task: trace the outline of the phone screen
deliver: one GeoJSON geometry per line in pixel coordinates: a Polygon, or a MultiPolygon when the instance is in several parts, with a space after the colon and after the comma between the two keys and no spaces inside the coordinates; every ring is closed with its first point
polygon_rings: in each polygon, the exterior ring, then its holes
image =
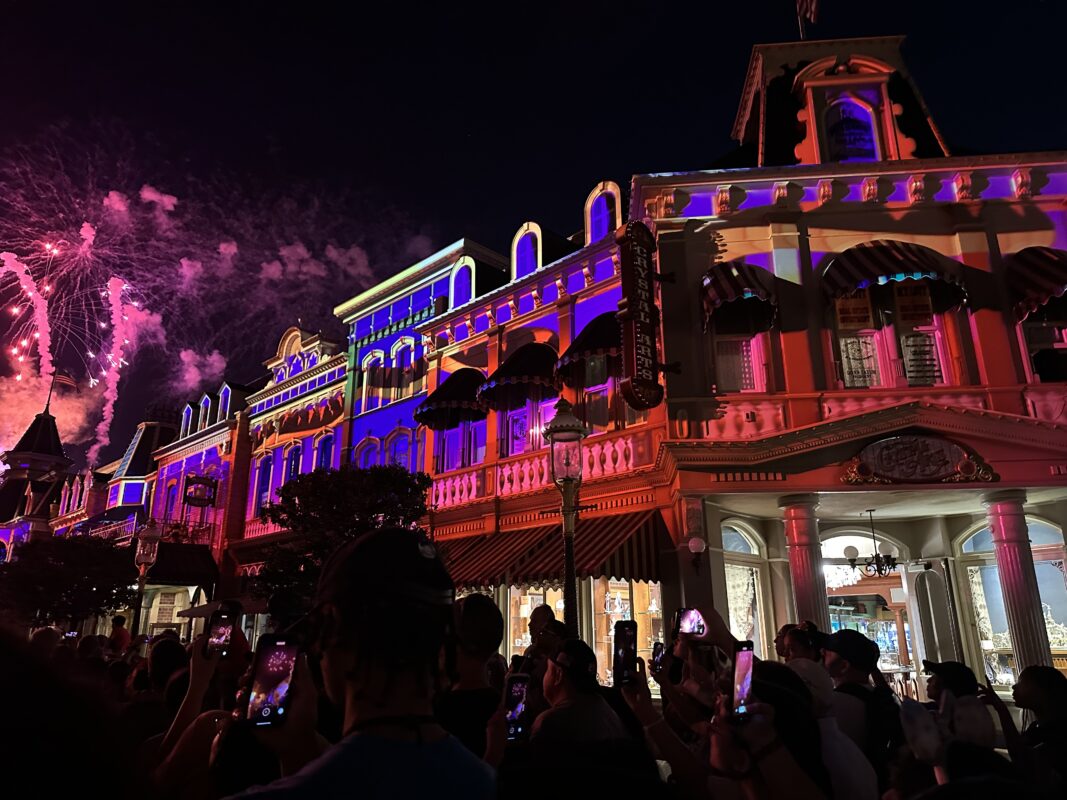
{"type": "Polygon", "coordinates": [[[742,717],[748,713],[748,705],[750,700],[753,665],[754,660],[753,645],[751,641],[738,642],[735,650],[734,663],[733,710],[734,716],[742,717]]]}
{"type": "Polygon", "coordinates": [[[209,620],[208,638],[205,648],[208,655],[214,653],[227,654],[233,631],[233,619],[229,615],[217,613],[212,615],[210,622],[209,620]]]}
{"type": "Polygon", "coordinates": [[[507,740],[512,741],[524,738],[526,734],[526,698],[530,677],[525,674],[512,674],[508,678],[505,690],[505,720],[507,727],[507,740]]]}
{"type": "Polygon", "coordinates": [[[615,685],[621,685],[633,682],[636,678],[637,638],[637,625],[635,621],[624,621],[615,622],[614,635],[614,648],[613,677],[615,685]]]}
{"type": "Polygon", "coordinates": [[[653,645],[652,658],[651,656],[650,668],[652,673],[658,673],[662,668],[662,662],[665,651],[664,642],[657,641],[653,645]]]}
{"type": "Polygon", "coordinates": [[[681,608],[678,613],[678,620],[677,629],[679,633],[684,633],[702,635],[705,633],[705,622],[699,610],[695,608],[681,608]]]}
{"type": "Polygon", "coordinates": [[[284,721],[286,710],[286,703],[299,650],[297,642],[292,640],[268,639],[262,642],[257,650],[247,714],[247,719],[259,726],[277,725],[284,721]]]}

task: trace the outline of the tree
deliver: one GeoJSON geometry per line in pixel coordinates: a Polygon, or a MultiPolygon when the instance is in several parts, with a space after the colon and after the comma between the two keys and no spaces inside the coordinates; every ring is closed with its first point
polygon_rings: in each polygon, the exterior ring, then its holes
{"type": "Polygon", "coordinates": [[[270,520],[292,534],[287,542],[271,548],[255,584],[254,593],[267,598],[285,595],[288,603],[303,611],[309,608],[322,565],[332,552],[342,545],[375,530],[394,527],[413,528],[427,512],[426,496],[432,481],[426,473],[413,473],[398,465],[363,468],[345,464],[338,470],[318,470],[295,477],[277,490],[278,501],[267,507],[265,513],[270,520]]]}
{"type": "Polygon", "coordinates": [[[35,626],[56,623],[68,623],[73,627],[88,618],[108,614],[136,603],[137,572],[131,547],[121,548],[106,540],[90,536],[50,536],[21,543],[15,551],[13,560],[0,566],[0,611],[13,622],[35,626]]]}

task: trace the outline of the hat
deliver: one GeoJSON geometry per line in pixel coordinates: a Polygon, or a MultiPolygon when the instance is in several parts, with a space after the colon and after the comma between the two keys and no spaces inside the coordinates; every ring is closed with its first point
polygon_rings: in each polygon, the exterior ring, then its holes
{"type": "Polygon", "coordinates": [[[455,596],[454,584],[435,547],[421,532],[397,528],[374,531],[338,549],[327,561],[322,570],[315,596],[315,606],[330,602],[342,607],[356,607],[373,605],[451,607],[455,596]]]}
{"type": "Polygon", "coordinates": [[[561,646],[558,652],[551,660],[558,667],[571,679],[579,690],[586,691],[593,691],[597,685],[597,662],[595,653],[587,644],[579,639],[567,639],[561,646]]]}
{"type": "Polygon", "coordinates": [[[869,674],[876,668],[880,655],[880,649],[876,643],[858,631],[850,629],[842,629],[825,637],[823,644],[823,649],[837,654],[846,660],[855,668],[869,674]]]}
{"type": "Polygon", "coordinates": [[[957,697],[969,696],[977,694],[979,686],[975,673],[963,663],[955,661],[936,662],[924,659],[922,662],[924,670],[940,679],[942,687],[950,691],[957,697]]]}

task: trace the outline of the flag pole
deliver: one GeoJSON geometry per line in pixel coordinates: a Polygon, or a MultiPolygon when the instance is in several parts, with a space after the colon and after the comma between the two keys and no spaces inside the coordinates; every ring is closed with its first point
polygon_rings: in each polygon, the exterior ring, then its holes
{"type": "Polygon", "coordinates": [[[799,33],[799,37],[801,41],[804,41],[806,37],[805,34],[805,28],[803,18],[803,14],[800,7],[799,2],[797,5],[797,21],[799,33]]]}
{"type": "Polygon", "coordinates": [[[49,413],[51,399],[54,389],[56,378],[56,373],[53,371],[46,401],[45,409],[44,410],[46,414],[49,413]]]}

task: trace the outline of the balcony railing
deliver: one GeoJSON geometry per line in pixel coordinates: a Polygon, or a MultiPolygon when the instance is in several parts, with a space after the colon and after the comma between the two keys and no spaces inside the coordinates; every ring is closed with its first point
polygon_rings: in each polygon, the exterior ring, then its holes
{"type": "Polygon", "coordinates": [[[1044,386],[1038,385],[1027,386],[1024,392],[1025,403],[1030,415],[1042,421],[1061,424],[1067,424],[1067,386],[1059,384],[1044,386]]]}
{"type": "MultiPolygon", "coordinates": [[[[156,524],[162,533],[162,541],[174,543],[211,545],[214,541],[216,528],[215,523],[191,523],[179,521],[157,521],[156,524]]],[[[127,520],[92,528],[89,532],[92,536],[118,542],[133,537],[145,526],[145,522],[132,518],[127,520]]]]}
{"type": "Polygon", "coordinates": [[[895,405],[912,402],[921,402],[939,405],[981,409],[987,409],[987,391],[973,387],[932,386],[928,387],[911,387],[888,389],[849,389],[822,393],[820,397],[821,413],[824,420],[855,415],[895,405]]]}
{"type": "Polygon", "coordinates": [[[246,520],[244,532],[244,539],[253,538],[283,532],[285,528],[265,518],[255,517],[246,520]]]}
{"type": "Polygon", "coordinates": [[[440,509],[463,504],[485,496],[485,469],[480,465],[462,471],[447,473],[433,481],[431,496],[431,501],[434,507],[440,509]]]}

